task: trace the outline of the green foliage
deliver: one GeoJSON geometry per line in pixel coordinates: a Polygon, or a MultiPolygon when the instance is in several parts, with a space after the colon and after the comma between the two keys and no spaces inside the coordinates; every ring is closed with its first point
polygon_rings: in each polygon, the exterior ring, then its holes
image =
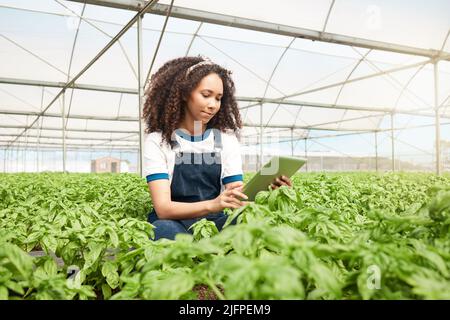
{"type": "Polygon", "coordinates": [[[205,238],[209,238],[215,235],[219,232],[214,222],[208,220],[204,218],[191,225],[192,226],[188,229],[193,229],[193,234],[194,240],[198,241],[199,240],[205,238]]]}
{"type": "Polygon", "coordinates": [[[146,181],[132,174],[69,174],[49,173],[35,174],[22,173],[18,174],[0,174],[0,299],[196,299],[195,285],[205,285],[220,299],[450,299],[450,178],[426,174],[389,173],[380,175],[368,173],[330,174],[316,173],[293,176],[293,188],[284,187],[259,193],[254,201],[241,209],[227,211],[229,217],[221,233],[212,221],[202,219],[190,228],[192,234],[179,234],[174,241],[164,239],[153,241],[153,226],[145,220],[152,207],[146,181]],[[30,256],[35,251],[44,251],[44,256],[30,256]]]}

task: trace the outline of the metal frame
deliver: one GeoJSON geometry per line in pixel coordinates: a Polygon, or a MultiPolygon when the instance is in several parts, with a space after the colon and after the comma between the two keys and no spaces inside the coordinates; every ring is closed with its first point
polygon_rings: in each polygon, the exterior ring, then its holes
{"type": "MultiPolygon", "coordinates": [[[[76,43],[76,36],[74,41],[67,79],[66,83],[60,83],[0,78],[0,83],[44,86],[61,88],[61,90],[45,108],[41,108],[41,113],[26,112],[20,115],[33,115],[37,118],[30,124],[23,127],[15,126],[1,126],[5,128],[12,127],[25,129],[13,141],[9,141],[4,153],[13,145],[21,142],[17,141],[25,134],[28,141],[28,130],[33,129],[37,121],[41,118],[41,125],[38,132],[38,142],[41,130],[62,130],[58,128],[42,128],[42,120],[45,116],[62,118],[63,169],[65,172],[66,138],[66,131],[106,132],[102,130],[71,130],[66,128],[68,119],[73,118],[124,121],[136,121],[136,119],[124,118],[113,118],[70,115],[70,104],[69,115],[66,120],[65,103],[65,90],[70,89],[83,89],[139,95],[139,131],[126,133],[139,133],[140,164],[139,169],[142,176],[143,169],[143,127],[141,119],[142,115],[144,84],[146,79],[142,79],[142,19],[145,13],[152,7],[152,14],[165,15],[166,19],[158,46],[165,31],[165,27],[169,16],[201,22],[199,28],[203,22],[288,36],[295,38],[300,38],[339,44],[427,57],[426,61],[396,68],[353,79],[347,77],[346,81],[288,95],[275,99],[269,99],[265,97],[272,78],[280,62],[292,43],[285,50],[279,59],[268,81],[262,98],[238,97],[239,102],[256,102],[256,104],[240,108],[245,109],[260,105],[260,136],[261,152],[260,159],[262,159],[262,140],[263,130],[262,123],[263,103],[273,103],[287,105],[308,106],[312,107],[390,113],[391,119],[392,149],[393,170],[395,169],[394,152],[393,119],[395,114],[407,114],[419,116],[434,117],[436,132],[436,173],[440,175],[440,120],[438,94],[438,70],[437,65],[439,60],[445,60],[450,61],[450,53],[443,51],[450,32],[448,32],[441,50],[425,49],[345,36],[324,32],[335,1],[330,5],[322,31],[316,31],[277,24],[179,7],[173,7],[173,0],[170,5],[156,4],[157,0],[146,1],[136,0],[69,0],[76,2],[137,11],[139,11],[122,29],[76,76],[69,80],[70,68],[73,56],[73,49],[76,43]],[[416,67],[422,67],[427,63],[434,63],[434,75],[435,93],[434,114],[420,112],[423,110],[399,111],[394,108],[371,108],[336,105],[338,97],[333,105],[286,100],[287,98],[327,89],[337,86],[343,86],[349,83],[416,67]],[[138,89],[113,88],[100,86],[80,85],[75,83],[80,76],[94,64],[135,22],[137,22],[138,38],[137,42],[138,50],[138,89]],[[46,114],[46,111],[62,96],[62,115],[46,114]]],[[[335,129],[316,128],[321,124],[309,126],[282,126],[265,124],[264,128],[291,128],[291,137],[294,129],[321,130],[340,131],[335,129]]],[[[401,90],[399,98],[410,82],[412,78],[401,90]]],[[[18,114],[5,110],[0,112],[4,114],[18,114]]],[[[377,138],[376,133],[383,130],[375,130],[375,143],[377,149],[377,138]]],[[[125,133],[124,131],[109,131],[113,133],[125,133]]],[[[153,54],[153,62],[158,50],[153,54]]],[[[256,126],[252,124],[244,124],[248,126],[256,126]]]]}
{"type": "MultiPolygon", "coordinates": [[[[260,142],[261,140],[260,148],[259,167],[260,169],[263,165],[262,158],[263,160],[263,133],[264,129],[268,124],[272,118],[276,111],[277,111],[281,104],[278,104],[277,108],[272,112],[272,114],[264,127],[263,126],[263,107],[261,103],[260,110],[260,142]]],[[[278,67],[286,53],[289,49],[295,40],[295,38],[293,38],[286,48],[283,51],[272,71],[270,76],[266,83],[266,86],[263,95],[262,99],[265,100],[266,96],[268,90],[271,85],[271,81],[278,67]]]]}
{"type": "MultiPolygon", "coordinates": [[[[41,147],[43,149],[60,151],[60,148],[56,147],[52,147],[51,145],[47,146],[41,146],[38,151],[37,146],[22,146],[20,145],[15,147],[15,149],[36,149],[35,153],[36,152],[40,152],[41,147]]],[[[91,152],[92,151],[88,149],[94,147],[91,145],[86,145],[87,147],[82,146],[67,145],[67,149],[68,151],[75,150],[87,150],[87,152],[91,152]]],[[[129,151],[127,150],[135,151],[139,151],[138,147],[134,147],[132,146],[128,147],[124,146],[114,146],[113,145],[112,150],[116,150],[129,151]]],[[[105,149],[106,150],[110,150],[112,146],[95,146],[96,150],[101,150],[105,149]]],[[[0,147],[5,146],[7,145],[5,144],[0,144],[0,147]]],[[[54,145],[60,146],[62,144],[51,144],[54,145]]]]}
{"type": "MultiPolygon", "coordinates": [[[[435,113],[424,113],[419,111],[433,110],[432,108],[409,110],[393,110],[392,108],[380,107],[367,107],[319,103],[297,100],[285,99],[284,97],[278,98],[269,98],[255,97],[237,96],[236,100],[240,102],[254,102],[256,104],[240,107],[240,110],[244,110],[253,107],[258,106],[265,103],[278,104],[297,106],[302,106],[319,108],[340,109],[344,110],[363,111],[380,112],[389,113],[393,112],[399,114],[431,117],[435,117],[435,113]]],[[[60,88],[64,88],[64,83],[58,82],[40,81],[0,77],[0,83],[11,84],[60,88]]],[[[136,95],[139,91],[136,89],[101,86],[77,84],[74,84],[70,89],[88,90],[136,95]]],[[[13,114],[12,112],[21,112],[19,111],[12,111],[0,110],[0,114],[4,112],[9,112],[9,114],[13,114]]],[[[89,119],[102,120],[89,116],[82,116],[89,119]]],[[[334,86],[345,84],[342,81],[334,86]]],[[[136,120],[121,120],[124,121],[137,121],[136,120]]],[[[30,112],[27,114],[35,114],[34,112],[30,112]]],[[[76,117],[82,117],[81,115],[76,117]]],[[[46,116],[47,114],[42,115],[46,116]]]]}
{"type": "MultiPolygon", "coordinates": [[[[104,146],[106,145],[86,144],[80,144],[72,143],[66,145],[70,147],[76,146],[80,147],[99,148],[108,148],[106,149],[115,148],[128,148],[128,146],[122,145],[112,145],[104,146]]],[[[17,142],[14,144],[18,144],[14,147],[16,148],[21,145],[25,148],[29,148],[31,147],[26,144],[26,142],[17,142]]],[[[46,142],[41,144],[41,146],[56,145],[61,146],[64,144],[62,143],[52,143],[46,142]]],[[[138,145],[134,146],[129,146],[129,148],[135,149],[139,149],[138,145]]],[[[0,146],[2,142],[4,141],[0,141],[0,146]]],[[[4,147],[7,144],[3,144],[4,147]]]]}
{"type": "MultiPolygon", "coordinates": [[[[263,32],[316,41],[326,42],[392,52],[422,56],[430,58],[434,58],[438,57],[443,60],[450,60],[450,53],[429,49],[424,49],[384,42],[364,39],[330,33],[283,25],[233,16],[208,12],[200,10],[196,10],[174,6],[172,10],[171,16],[177,18],[209,23],[226,26],[263,32]]],[[[147,2],[142,0],[68,0],[71,1],[135,11],[139,11],[147,2]]],[[[152,8],[152,14],[162,15],[166,15],[170,5],[158,4],[152,8]]]]}
{"type": "Polygon", "coordinates": [[[391,114],[390,120],[391,120],[391,141],[391,146],[392,164],[392,172],[395,172],[395,146],[394,141],[395,143],[394,132],[394,114],[391,114]]]}
{"type": "Polygon", "coordinates": [[[435,106],[435,110],[436,118],[435,123],[436,155],[436,174],[439,175],[441,174],[440,147],[440,116],[439,111],[438,92],[439,88],[438,75],[438,62],[437,60],[434,64],[434,86],[435,106]]]}
{"type": "MultiPolygon", "coordinates": [[[[6,150],[31,127],[35,126],[34,125],[39,119],[53,104],[60,96],[64,94],[66,89],[71,87],[76,81],[78,79],[110,48],[116,43],[125,32],[144,14],[153,6],[155,5],[158,0],[152,0],[147,2],[144,6],[136,11],[139,11],[119,32],[87,65],[74,77],[64,85],[62,89],[47,106],[37,117],[29,127],[28,125],[23,132],[17,136],[15,140],[10,143],[6,148],[6,150]]],[[[64,159],[62,163],[65,163],[64,159]]],[[[139,172],[142,174],[142,171],[139,172]]],[[[142,147],[141,152],[142,154],[142,147]]],[[[63,125],[64,128],[64,122],[63,125]]]]}
{"type": "MultiPolygon", "coordinates": [[[[381,133],[386,132],[390,133],[393,131],[399,131],[411,129],[415,129],[431,127],[435,127],[435,124],[428,124],[426,125],[422,125],[410,126],[404,127],[380,129],[369,131],[352,132],[335,134],[331,134],[316,136],[310,136],[298,137],[294,138],[294,141],[305,140],[309,140],[322,139],[340,137],[344,136],[361,135],[373,133],[381,133]]],[[[445,126],[450,125],[450,122],[446,122],[444,123],[440,123],[441,126],[445,126]]],[[[277,142],[281,143],[289,142],[292,140],[288,139],[289,140],[283,140],[277,142]]],[[[243,137],[250,137],[253,135],[247,135],[243,137]]],[[[322,129],[316,129],[322,131],[327,131],[322,129]]],[[[399,139],[394,138],[395,141],[399,139]]],[[[335,131],[334,129],[329,131],[335,131]]],[[[375,143],[378,145],[378,142],[375,143]]],[[[312,129],[307,129],[310,130],[312,129]]]]}
{"type": "Polygon", "coordinates": [[[138,30],[137,34],[138,56],[138,83],[139,117],[138,121],[139,125],[139,149],[142,151],[139,153],[138,162],[139,173],[141,176],[143,175],[144,157],[142,150],[143,150],[144,136],[144,127],[142,119],[144,100],[144,89],[145,81],[143,73],[143,68],[142,37],[142,20],[143,16],[139,15],[137,21],[137,30],[138,30]]]}
{"type": "MultiPolygon", "coordinates": [[[[278,99],[284,102],[286,98],[295,97],[328,89],[348,84],[349,83],[355,82],[392,73],[409,69],[421,66],[431,61],[432,60],[427,60],[421,62],[403,66],[394,68],[387,70],[364,76],[359,77],[352,79],[347,79],[347,80],[324,86],[320,87],[299,92],[294,93],[287,95],[285,95],[279,98],[278,99]]],[[[243,109],[250,108],[259,104],[259,103],[247,106],[243,109]]]]}
{"type": "MultiPolygon", "coordinates": [[[[78,140],[101,141],[108,142],[117,141],[117,139],[105,138],[95,138],[91,137],[91,138],[71,137],[66,135],[65,139],[68,140],[78,140]]],[[[59,140],[57,139],[62,139],[62,137],[56,136],[51,136],[41,135],[40,134],[39,139],[54,139],[59,140]]],[[[135,139],[119,139],[120,141],[137,142],[139,141],[135,139]]],[[[0,134],[0,137],[14,137],[14,135],[12,134],[0,134]]],[[[38,139],[38,137],[30,137],[28,138],[33,138],[38,139]]]]}
{"type": "MultiPolygon", "coordinates": [[[[81,132],[112,133],[124,133],[129,134],[134,133],[138,134],[139,132],[140,131],[120,130],[110,130],[88,129],[74,129],[66,128],[66,131],[81,132]]],[[[43,131],[41,130],[61,131],[61,128],[55,127],[45,127],[35,128],[25,125],[2,125],[1,129],[2,128],[13,129],[24,129],[28,130],[33,129],[43,131]]]]}
{"type": "MultiPolygon", "coordinates": [[[[419,125],[415,126],[403,127],[396,128],[392,127],[387,129],[380,129],[369,131],[353,131],[346,133],[335,134],[312,137],[308,136],[307,139],[311,139],[328,138],[344,136],[362,134],[368,134],[371,132],[377,133],[384,132],[400,131],[402,130],[422,128],[429,127],[435,125],[419,125]]],[[[91,132],[112,133],[116,133],[123,134],[125,133],[135,135],[139,134],[139,131],[113,131],[91,130],[73,129],[69,129],[66,131],[81,132],[91,132]]],[[[93,138],[71,137],[66,137],[66,139],[75,140],[89,140],[108,141],[112,141],[112,139],[104,138],[93,138]]],[[[307,130],[330,131],[337,131],[333,129],[325,129],[310,127],[293,128],[291,127],[286,130],[303,129],[307,130]]],[[[63,138],[59,136],[42,136],[41,134],[40,138],[59,139],[63,138]]],[[[50,128],[42,128],[42,130],[51,130],[60,131],[60,128],[50,128]]],[[[119,138],[120,141],[127,141],[134,142],[138,143],[139,140],[131,140],[119,138]]],[[[12,134],[0,134],[0,136],[7,136],[12,137],[16,135],[12,134]]],[[[11,126],[8,128],[25,128],[25,126],[11,126]]],[[[293,141],[305,139],[305,137],[296,137],[293,141]]],[[[439,125],[449,125],[450,123],[442,123],[439,125]]],[[[250,137],[253,135],[245,135],[244,138],[250,137]]],[[[280,142],[288,142],[292,140],[284,140],[280,142]]],[[[278,128],[286,128],[283,126],[277,127],[278,128]]],[[[259,127],[258,125],[254,125],[254,127],[259,127]]],[[[119,139],[114,139],[115,142],[119,139]]]]}

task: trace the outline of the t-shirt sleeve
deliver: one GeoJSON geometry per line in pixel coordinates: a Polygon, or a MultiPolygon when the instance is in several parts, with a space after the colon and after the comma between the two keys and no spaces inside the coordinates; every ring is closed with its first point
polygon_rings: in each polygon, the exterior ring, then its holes
{"type": "Polygon", "coordinates": [[[243,181],[243,175],[242,164],[241,151],[240,144],[235,134],[222,134],[225,136],[223,140],[222,164],[223,168],[222,173],[222,184],[225,185],[232,182],[239,181],[243,181]]]}
{"type": "Polygon", "coordinates": [[[144,150],[144,170],[146,177],[147,183],[155,180],[162,179],[169,179],[169,174],[168,167],[167,158],[165,154],[161,145],[151,137],[147,137],[145,141],[144,150]]]}

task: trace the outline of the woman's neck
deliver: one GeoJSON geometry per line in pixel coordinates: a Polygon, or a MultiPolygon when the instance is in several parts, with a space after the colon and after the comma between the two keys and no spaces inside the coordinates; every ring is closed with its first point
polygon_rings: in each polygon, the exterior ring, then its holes
{"type": "Polygon", "coordinates": [[[197,136],[201,135],[205,132],[206,128],[206,124],[204,124],[200,121],[195,121],[192,119],[188,119],[191,117],[186,116],[184,120],[185,121],[182,121],[179,127],[182,129],[186,130],[191,136],[197,136]]]}

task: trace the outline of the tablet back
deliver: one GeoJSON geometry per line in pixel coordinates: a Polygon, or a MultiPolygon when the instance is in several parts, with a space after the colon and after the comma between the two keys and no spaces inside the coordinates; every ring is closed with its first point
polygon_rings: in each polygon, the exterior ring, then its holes
{"type": "Polygon", "coordinates": [[[275,156],[260,169],[244,187],[243,193],[247,195],[249,201],[254,201],[256,194],[260,191],[267,191],[269,186],[274,180],[277,176],[278,177],[282,175],[286,176],[290,178],[294,174],[306,163],[306,159],[283,156],[275,156]]]}

